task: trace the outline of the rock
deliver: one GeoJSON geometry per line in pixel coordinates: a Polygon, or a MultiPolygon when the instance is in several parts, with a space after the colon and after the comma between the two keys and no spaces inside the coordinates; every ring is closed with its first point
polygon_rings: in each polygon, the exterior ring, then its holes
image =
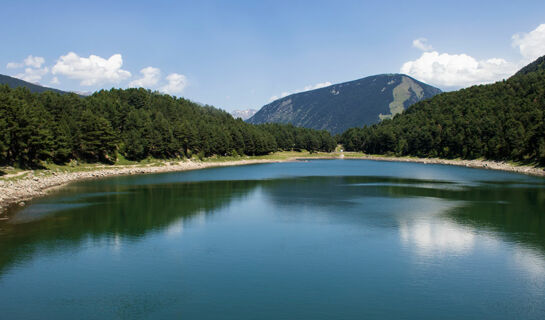
{"type": "Polygon", "coordinates": [[[23,206],[25,206],[25,202],[22,201],[17,204],[22,207],[23,206]]]}

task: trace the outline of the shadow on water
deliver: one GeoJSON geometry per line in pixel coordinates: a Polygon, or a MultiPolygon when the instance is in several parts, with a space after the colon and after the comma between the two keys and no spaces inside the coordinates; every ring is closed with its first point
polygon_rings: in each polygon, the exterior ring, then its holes
{"type": "MultiPolygon", "coordinates": [[[[343,210],[325,210],[336,219],[350,219],[350,222],[365,224],[373,223],[361,209],[365,199],[377,199],[382,202],[392,198],[435,199],[456,204],[440,217],[460,224],[497,233],[506,240],[526,244],[545,252],[545,185],[540,183],[504,182],[500,183],[481,181],[467,184],[436,180],[406,179],[387,177],[349,176],[319,177],[318,176],[259,180],[210,181],[138,185],[95,184],[74,186],[49,197],[42,199],[19,211],[11,213],[12,220],[0,224],[0,276],[13,265],[23,263],[34,255],[78,248],[83,242],[119,236],[137,241],[148,234],[161,231],[180,219],[189,223],[198,215],[208,215],[230,204],[233,200],[242,199],[259,188],[273,206],[304,206],[343,210]],[[349,208],[359,208],[355,212],[349,208]]],[[[399,228],[399,221],[392,217],[390,227],[399,228]]]]}

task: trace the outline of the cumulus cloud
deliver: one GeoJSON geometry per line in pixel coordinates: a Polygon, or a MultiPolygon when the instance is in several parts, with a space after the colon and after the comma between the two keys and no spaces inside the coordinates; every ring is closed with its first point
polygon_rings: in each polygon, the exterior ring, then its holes
{"type": "Polygon", "coordinates": [[[138,79],[134,80],[129,83],[129,87],[140,87],[149,88],[154,86],[159,82],[161,73],[160,69],[149,66],[140,70],[142,77],[138,79]]]}
{"type": "Polygon", "coordinates": [[[161,91],[168,94],[172,94],[181,93],[183,90],[187,85],[187,79],[184,75],[176,73],[170,73],[166,78],[166,79],[168,83],[164,86],[160,88],[160,92],[161,91]]]}
{"type": "Polygon", "coordinates": [[[23,67],[24,65],[23,63],[13,62],[9,62],[8,64],[7,62],[6,68],[9,69],[14,69],[23,67]]]}
{"type": "Polygon", "coordinates": [[[38,68],[36,69],[41,68],[41,66],[45,63],[45,59],[42,57],[35,57],[31,55],[30,55],[21,62],[9,62],[6,66],[6,68],[11,69],[21,68],[27,66],[27,67],[38,68]]]}
{"type": "Polygon", "coordinates": [[[303,91],[306,91],[313,90],[325,87],[332,85],[332,83],[328,81],[326,82],[320,83],[314,84],[316,85],[311,85],[305,86],[303,91]]]}
{"type": "Polygon", "coordinates": [[[433,47],[431,45],[427,44],[427,39],[425,38],[420,38],[413,40],[412,45],[416,48],[423,51],[429,51],[433,50],[433,47]]]}
{"type": "Polygon", "coordinates": [[[60,82],[58,78],[59,77],[53,77],[51,81],[49,82],[52,84],[59,84],[60,82]]]}
{"type": "Polygon", "coordinates": [[[413,41],[413,46],[424,51],[418,59],[406,62],[401,67],[400,72],[414,77],[420,80],[434,85],[453,88],[465,87],[477,84],[489,83],[510,77],[513,74],[524,65],[545,54],[545,24],[541,24],[535,29],[527,33],[519,33],[512,36],[512,46],[518,48],[522,57],[521,61],[515,62],[511,62],[501,58],[492,58],[479,60],[467,54],[460,54],[440,53],[432,49],[431,45],[428,45],[425,38],[420,38],[413,41]]]}
{"type": "Polygon", "coordinates": [[[25,65],[28,66],[36,68],[40,68],[45,62],[45,59],[42,57],[35,57],[31,55],[29,55],[24,61],[25,65]]]}
{"type": "Polygon", "coordinates": [[[535,29],[528,33],[520,33],[513,35],[512,40],[512,45],[519,48],[521,55],[525,58],[526,62],[532,61],[545,54],[545,24],[541,24],[535,29]]]}
{"type": "Polygon", "coordinates": [[[287,96],[295,93],[313,90],[329,86],[333,85],[332,84],[332,83],[328,81],[326,82],[319,83],[312,85],[308,85],[303,88],[303,89],[288,91],[283,92],[279,95],[273,95],[275,96],[270,97],[269,102],[280,99],[287,96]]]}
{"type": "Polygon", "coordinates": [[[425,52],[417,60],[405,62],[401,68],[401,73],[407,74],[425,82],[441,86],[450,87],[463,87],[471,85],[493,82],[510,76],[517,70],[517,65],[500,58],[493,58],[486,60],[478,60],[466,54],[453,54],[443,53],[441,54],[436,51],[425,52]]]}
{"type": "Polygon", "coordinates": [[[5,66],[9,69],[16,69],[26,67],[23,72],[19,73],[13,76],[20,79],[26,81],[36,83],[40,81],[44,75],[49,72],[49,68],[45,67],[41,68],[45,61],[44,57],[37,57],[30,55],[21,62],[10,62],[5,66]]]}
{"type": "Polygon", "coordinates": [[[33,68],[26,68],[24,72],[25,73],[20,73],[16,75],[15,76],[15,77],[29,82],[36,83],[40,81],[44,75],[48,73],[50,71],[49,70],[46,66],[45,68],[41,68],[37,69],[33,68]]]}
{"type": "Polygon", "coordinates": [[[69,52],[69,53],[59,58],[52,69],[52,73],[66,76],[72,79],[79,80],[81,86],[91,86],[104,83],[117,83],[130,77],[131,73],[125,70],[121,69],[123,62],[121,54],[113,54],[110,58],[106,59],[95,55],[91,55],[87,58],[78,56],[75,52],[69,52]]]}

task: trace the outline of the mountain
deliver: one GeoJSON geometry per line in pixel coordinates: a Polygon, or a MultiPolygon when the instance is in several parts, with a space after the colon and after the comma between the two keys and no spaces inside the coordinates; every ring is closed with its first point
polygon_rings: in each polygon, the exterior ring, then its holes
{"type": "Polygon", "coordinates": [[[233,117],[236,118],[241,118],[242,120],[246,120],[252,117],[258,110],[252,109],[247,109],[245,110],[235,110],[230,112],[233,117]]]}
{"type": "Polygon", "coordinates": [[[444,93],[413,105],[400,115],[389,121],[385,121],[371,127],[351,129],[342,134],[341,141],[347,150],[355,150],[373,154],[395,154],[401,156],[408,156],[475,159],[482,157],[488,159],[533,162],[545,165],[545,55],[522,69],[509,79],[486,85],[479,85],[453,92],[444,93]]]}
{"type": "Polygon", "coordinates": [[[65,94],[69,92],[62,91],[57,89],[46,87],[35,84],[16,78],[5,75],[0,74],[0,85],[5,84],[12,88],[22,87],[26,87],[27,88],[33,93],[41,93],[47,91],[51,91],[63,94],[65,94]]]}
{"type": "Polygon", "coordinates": [[[293,94],[274,101],[264,106],[252,117],[246,121],[256,124],[273,122],[278,123],[290,123],[296,126],[318,129],[325,129],[333,133],[340,133],[351,127],[360,127],[377,123],[403,111],[409,106],[419,101],[430,98],[441,92],[441,90],[418,81],[406,75],[400,74],[381,74],[309,91],[293,94]]]}

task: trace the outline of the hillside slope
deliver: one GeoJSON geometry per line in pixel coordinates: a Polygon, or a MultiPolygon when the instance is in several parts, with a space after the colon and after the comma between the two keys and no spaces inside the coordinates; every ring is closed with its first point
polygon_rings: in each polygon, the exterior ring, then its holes
{"type": "Polygon", "coordinates": [[[398,155],[411,155],[423,157],[461,158],[470,159],[484,157],[488,159],[525,161],[545,163],[545,66],[543,56],[507,80],[497,82],[493,84],[475,86],[454,92],[444,93],[426,101],[415,104],[403,113],[389,120],[367,128],[347,130],[342,136],[342,142],[347,150],[354,150],[377,154],[392,153],[398,155]]]}
{"type": "Polygon", "coordinates": [[[51,91],[63,94],[68,93],[57,89],[46,87],[35,84],[16,78],[5,75],[0,74],[0,84],[5,84],[9,86],[10,88],[25,87],[29,89],[31,93],[41,93],[47,91],[51,91]]]}
{"type": "Polygon", "coordinates": [[[421,100],[430,98],[442,91],[418,81],[408,76],[400,74],[381,74],[309,91],[294,94],[274,101],[262,107],[248,122],[256,124],[267,123],[290,123],[296,126],[318,129],[324,129],[334,133],[340,133],[349,128],[378,123],[380,120],[390,118],[394,115],[401,112],[409,106],[421,100]]]}

